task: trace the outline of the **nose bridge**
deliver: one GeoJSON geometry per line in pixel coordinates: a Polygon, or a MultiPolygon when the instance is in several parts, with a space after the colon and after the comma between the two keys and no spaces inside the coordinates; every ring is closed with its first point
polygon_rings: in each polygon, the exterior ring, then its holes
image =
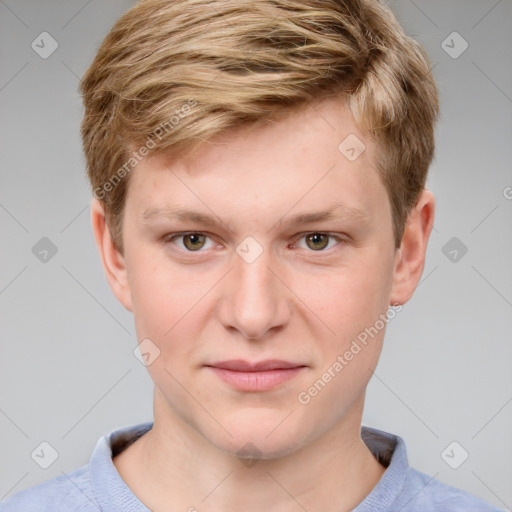
{"type": "Polygon", "coordinates": [[[282,286],[271,269],[275,265],[270,248],[264,248],[253,239],[246,240],[237,247],[237,253],[234,257],[234,267],[230,275],[230,281],[227,294],[223,296],[223,312],[221,320],[227,326],[234,327],[249,338],[258,338],[264,336],[267,330],[283,322],[286,309],[282,286]]]}
{"type": "Polygon", "coordinates": [[[270,250],[267,249],[254,259],[247,259],[239,255],[235,268],[235,276],[240,290],[247,299],[263,299],[265,295],[272,296],[271,290],[273,287],[273,280],[275,278],[269,268],[272,264],[270,250]]]}

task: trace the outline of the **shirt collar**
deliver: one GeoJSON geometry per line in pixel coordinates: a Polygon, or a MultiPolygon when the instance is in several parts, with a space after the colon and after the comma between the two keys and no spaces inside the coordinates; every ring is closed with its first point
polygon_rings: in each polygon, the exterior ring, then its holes
{"type": "MultiPolygon", "coordinates": [[[[113,457],[153,427],[153,422],[147,422],[142,424],[126,427],[112,431],[98,440],[91,457],[89,465],[89,474],[93,492],[98,501],[103,512],[117,512],[121,510],[128,512],[151,512],[148,508],[140,502],[121,477],[112,461],[113,457]]],[[[352,512],[382,512],[389,511],[391,506],[399,496],[404,487],[408,467],[408,460],[404,441],[398,436],[374,428],[363,426],[361,430],[361,437],[372,453],[382,465],[387,468],[378,483],[361,503],[352,512]]]]}
{"type": "Polygon", "coordinates": [[[380,463],[387,468],[378,483],[366,497],[352,512],[385,512],[391,510],[391,506],[397,499],[403,491],[409,466],[405,443],[400,437],[378,429],[363,426],[361,432],[361,437],[367,446],[380,463]]]}
{"type": "Polygon", "coordinates": [[[153,422],[149,422],[138,425],[125,427],[111,432],[99,439],[92,453],[89,465],[89,474],[93,492],[99,503],[102,512],[144,512],[151,512],[133,493],[123,480],[113,462],[113,456],[152,428],[153,422]]]}

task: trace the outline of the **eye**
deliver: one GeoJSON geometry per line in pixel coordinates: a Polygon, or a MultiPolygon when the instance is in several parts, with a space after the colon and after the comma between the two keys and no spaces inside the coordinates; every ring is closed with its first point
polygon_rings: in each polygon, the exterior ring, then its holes
{"type": "Polygon", "coordinates": [[[163,241],[165,243],[173,243],[175,239],[183,239],[183,247],[179,247],[188,252],[199,252],[205,245],[205,239],[210,237],[204,233],[196,232],[189,232],[187,233],[180,233],[170,236],[166,237],[163,241]]]}
{"type": "Polygon", "coordinates": [[[326,233],[318,232],[313,232],[304,234],[303,234],[300,240],[305,239],[306,241],[307,248],[311,249],[316,252],[324,250],[329,244],[329,239],[336,239],[341,242],[343,241],[340,237],[326,233]]]}
{"type": "MultiPolygon", "coordinates": [[[[178,233],[164,237],[163,243],[175,243],[175,240],[182,239],[182,244],[177,246],[186,252],[202,252],[201,249],[207,249],[213,246],[208,247],[206,243],[206,239],[210,239],[211,244],[213,244],[209,235],[201,232],[189,232],[185,233],[178,233]]],[[[321,232],[304,233],[299,240],[306,239],[306,248],[318,252],[324,251],[325,248],[329,246],[329,241],[335,239],[340,243],[344,242],[341,237],[321,232]]]]}

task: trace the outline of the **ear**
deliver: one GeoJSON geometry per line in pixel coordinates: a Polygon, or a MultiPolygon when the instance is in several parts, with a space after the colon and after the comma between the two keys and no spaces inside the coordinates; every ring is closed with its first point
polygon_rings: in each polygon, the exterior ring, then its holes
{"type": "Polygon", "coordinates": [[[115,296],[124,307],[132,312],[132,305],[130,289],[128,283],[125,260],[122,254],[118,251],[113,242],[110,231],[106,222],[104,209],[99,199],[93,198],[91,205],[91,218],[92,226],[96,242],[106,276],[108,282],[115,296]]]}
{"type": "Polygon", "coordinates": [[[406,303],[412,296],[419,282],[423,272],[427,246],[434,220],[435,206],[435,198],[430,190],[424,189],[420,195],[415,207],[411,211],[407,219],[400,247],[397,251],[390,303],[392,305],[400,305],[406,303]]]}

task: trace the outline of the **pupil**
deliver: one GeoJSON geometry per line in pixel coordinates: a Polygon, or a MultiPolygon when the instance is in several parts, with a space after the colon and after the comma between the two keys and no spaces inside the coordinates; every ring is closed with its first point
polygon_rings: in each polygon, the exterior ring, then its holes
{"type": "Polygon", "coordinates": [[[193,248],[199,241],[200,235],[194,234],[187,235],[191,246],[192,244],[193,248]]]}
{"type": "Polygon", "coordinates": [[[317,233],[310,235],[310,238],[313,242],[314,245],[316,245],[316,249],[321,248],[326,245],[325,244],[322,244],[322,242],[321,238],[325,236],[324,234],[317,233]],[[320,245],[320,246],[318,245],[319,243],[320,245]]]}

